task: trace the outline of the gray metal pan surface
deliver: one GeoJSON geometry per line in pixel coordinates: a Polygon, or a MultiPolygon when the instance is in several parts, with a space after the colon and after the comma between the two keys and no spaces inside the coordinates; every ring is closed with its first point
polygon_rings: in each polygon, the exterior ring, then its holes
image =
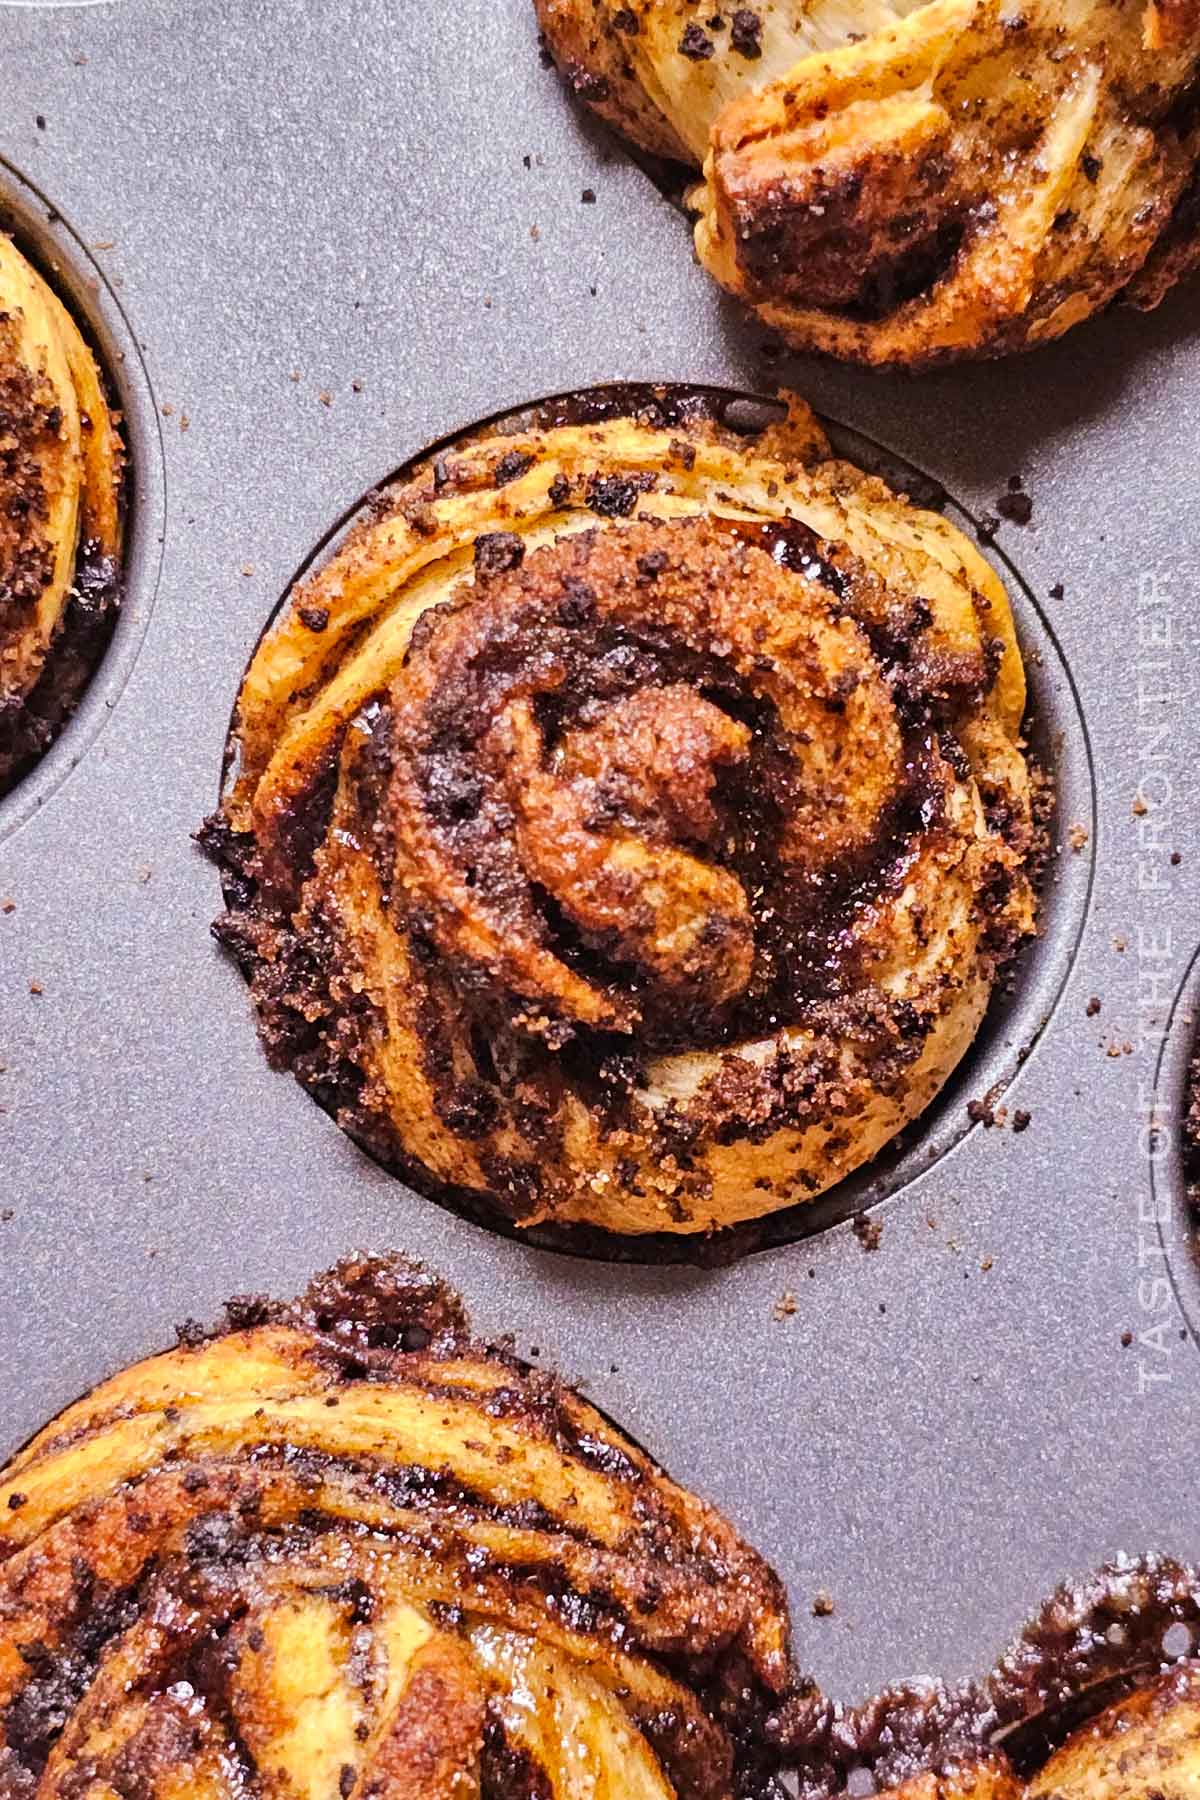
{"type": "Polygon", "coordinates": [[[104,0],[92,5],[0,5],[0,198],[45,238],[121,375],[137,475],[129,610],[83,710],[37,772],[0,811],[0,977],[0,1361],[6,1450],[81,1389],[241,1290],[291,1291],[350,1245],[403,1247],[460,1284],[483,1326],[554,1362],[757,1541],[790,1583],[801,1659],[831,1691],[855,1698],[894,1676],[978,1670],[1053,1583],[1126,1547],[1196,1555],[1200,1537],[1183,1454],[1200,1391],[1194,1275],[1155,1213],[1170,1167],[1152,1169],[1140,1125],[1154,1103],[1161,1033],[1197,943],[1196,707],[1195,392],[1200,376],[1193,293],[1179,292],[1156,315],[1112,314],[1035,357],[904,380],[777,358],[691,262],[682,219],[541,67],[527,0],[398,6],[390,0],[104,0]],[[881,1243],[868,1252],[844,1220],[718,1271],[569,1259],[496,1236],[414,1196],[368,1161],[258,1049],[242,982],[208,937],[219,885],[189,835],[214,802],[230,703],[258,630],[316,544],[368,491],[430,443],[494,412],[592,382],[651,378],[758,390],[789,380],[826,415],[928,474],[978,518],[1018,473],[1034,503],[1029,525],[1001,524],[995,546],[1020,574],[1013,586],[1061,801],[1049,931],[974,1064],[876,1203],[881,1243]],[[969,1123],[957,1110],[997,1075],[1013,1074],[1004,1099],[1032,1115],[1026,1131],[969,1123]]]}

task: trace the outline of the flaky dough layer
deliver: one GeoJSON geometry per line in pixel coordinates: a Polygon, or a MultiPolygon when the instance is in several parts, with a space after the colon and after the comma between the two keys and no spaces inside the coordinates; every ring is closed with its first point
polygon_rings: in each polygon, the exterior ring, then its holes
{"type": "Polygon", "coordinates": [[[403,1258],[349,1258],[290,1307],[249,1299],[231,1304],[229,1329],[212,1339],[189,1327],[177,1349],[126,1370],[65,1411],[0,1473],[0,1791],[7,1800],[244,1800],[248,1795],[377,1800],[512,1800],[614,1794],[633,1800],[727,1800],[760,1792],[749,1728],[788,1679],[787,1617],[778,1582],[721,1517],[670,1481],[634,1444],[554,1379],[472,1339],[457,1297],[403,1258]]]}
{"type": "Polygon", "coordinates": [[[94,358],[66,308],[9,237],[0,233],[0,794],[18,777],[54,734],[86,678],[89,650],[116,604],[121,546],[120,487],[124,451],[94,358]]]}
{"type": "Polygon", "coordinates": [[[1000,964],[1033,928],[1031,787],[1019,737],[1026,688],[1006,594],[990,567],[954,527],[832,456],[811,415],[797,404],[789,424],[748,442],[686,406],[669,421],[657,401],[641,411],[462,442],[391,493],[290,600],[250,664],[237,706],[235,774],[214,839],[236,878],[225,935],[249,967],[268,1049],[302,1076],[373,1150],[425,1186],[469,1195],[520,1224],[584,1225],[623,1234],[712,1232],[816,1195],[870,1158],[931,1101],[975,1035],[1000,964]]]}
{"type": "Polygon", "coordinates": [[[802,6],[774,0],[723,10],[689,0],[537,0],[545,36],[576,91],[641,147],[703,169],[694,193],[697,250],[708,271],[796,346],[871,364],[922,364],[1020,349],[1055,338],[1119,296],[1152,307],[1200,258],[1199,132],[1194,97],[1200,53],[1200,15],[1194,0],[1137,7],[1118,0],[936,0],[817,0],[802,6]]]}

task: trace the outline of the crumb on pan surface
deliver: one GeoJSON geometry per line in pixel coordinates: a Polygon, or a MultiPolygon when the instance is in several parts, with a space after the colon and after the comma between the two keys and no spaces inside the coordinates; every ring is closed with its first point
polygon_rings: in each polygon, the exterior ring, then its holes
{"type": "Polygon", "coordinates": [[[700,1236],[814,1197],[870,1158],[930,1102],[975,1036],[998,972],[1035,927],[1036,800],[1020,737],[1026,686],[1006,593],[989,565],[955,528],[834,457],[806,407],[749,441],[720,426],[700,403],[661,394],[631,413],[584,400],[509,434],[464,439],[387,493],[291,597],[258,646],[239,695],[226,800],[204,836],[226,871],[227,915],[217,930],[249,971],[264,1041],[376,1156],[427,1190],[465,1193],[510,1222],[700,1236]]]}
{"type": "Polygon", "coordinates": [[[42,755],[73,709],[109,639],[120,598],[122,533],[121,492],[124,457],[117,415],[111,410],[95,359],[63,303],[9,237],[0,232],[0,796],[42,755]]]}
{"type": "Polygon", "coordinates": [[[797,347],[873,364],[923,364],[1017,350],[1051,340],[1118,297],[1151,308],[1200,260],[1195,90],[1200,53],[1200,20],[1194,0],[1137,6],[1120,0],[929,0],[823,0],[801,9],[780,0],[724,11],[683,0],[536,0],[545,39],[573,90],[641,149],[703,171],[691,194],[699,256],[712,275],[797,347]]]}

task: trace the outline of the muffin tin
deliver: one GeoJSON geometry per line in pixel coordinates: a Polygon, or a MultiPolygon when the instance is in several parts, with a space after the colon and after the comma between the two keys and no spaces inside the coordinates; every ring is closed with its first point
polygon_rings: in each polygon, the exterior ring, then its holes
{"type": "MultiPolygon", "coordinates": [[[[834,1222],[857,1217],[954,1146],[972,1125],[972,1096],[987,1096],[979,1105],[1003,1106],[1002,1096],[1049,1020],[1078,948],[1093,858],[1088,854],[1043,885],[1039,938],[1001,975],[984,1028],[976,1034],[970,1055],[915,1126],[899,1134],[871,1163],[817,1197],[704,1237],[661,1232],[625,1237],[556,1219],[521,1228],[510,1226],[503,1212],[465,1191],[436,1195],[453,1209],[535,1246],[613,1260],[724,1264],[752,1250],[808,1236],[834,1222]]],[[[1048,620],[1011,565],[998,558],[1013,594],[1014,613],[1028,668],[1029,754],[1040,777],[1049,777],[1055,791],[1054,816],[1042,822],[1052,834],[1061,831],[1061,817],[1093,816],[1092,776],[1079,704],[1048,620]]],[[[580,410],[590,419],[641,415],[660,404],[686,412],[698,408],[753,447],[756,432],[786,412],[781,403],[727,389],[618,383],[561,396],[481,422],[467,433],[516,439],[580,410]]],[[[923,474],[856,432],[832,422],[833,451],[938,506],[967,534],[974,528],[968,515],[923,474]]],[[[354,530],[369,527],[373,508],[394,493],[390,483],[319,547],[299,576],[301,590],[337,563],[354,530]]],[[[218,932],[252,907],[236,849],[230,859],[221,852],[216,814],[204,840],[221,868],[223,896],[229,911],[218,932]]],[[[222,802],[231,802],[243,774],[243,726],[235,706],[226,751],[222,802]]],[[[450,437],[429,448],[420,464],[453,457],[464,438],[450,437]]],[[[271,637],[295,595],[290,590],[275,610],[262,638],[271,637]]],[[[320,1101],[335,1120],[347,1099],[326,1090],[320,1101]]],[[[396,490],[420,476],[412,466],[397,471],[396,490]]],[[[364,1130],[361,1143],[370,1152],[370,1131],[364,1130]]]]}
{"type": "Polygon", "coordinates": [[[1140,1127],[1158,1098],[1168,1146],[1196,980],[1160,1040],[1197,943],[1194,701],[1200,665],[1189,541],[1200,485],[1189,442],[1200,355],[1188,289],[1151,316],[1115,313],[1032,358],[904,380],[780,358],[681,252],[681,217],[541,67],[528,0],[468,0],[450,20],[429,4],[106,0],[82,6],[0,5],[0,46],[10,97],[0,129],[0,207],[89,323],[123,397],[135,470],[127,610],[83,707],[48,757],[0,806],[0,1345],[5,1451],[81,1389],[248,1288],[286,1294],[352,1244],[420,1254],[463,1289],[481,1326],[556,1364],[688,1483],[721,1505],[789,1582],[800,1659],[829,1690],[853,1699],[894,1676],[977,1671],[1053,1584],[1123,1549],[1197,1553],[1180,1434],[1200,1396],[1200,1363],[1187,1320],[1200,1314],[1178,1166],[1140,1127]],[[502,1238],[415,1197],[364,1158],[290,1080],[266,1069],[240,979],[207,935],[220,885],[188,836],[216,801],[228,711],[256,635],[302,565],[370,490],[439,438],[540,397],[613,379],[693,382],[758,393],[791,382],[839,427],[842,447],[920,469],[978,521],[1020,475],[1033,518],[994,533],[1030,665],[1038,740],[1060,798],[1046,928],[965,1067],[904,1148],[801,1223],[805,1234],[722,1268],[573,1259],[502,1238]],[[1002,1124],[969,1117],[972,1099],[1007,1109],[1002,1124]],[[851,1217],[866,1208],[882,1232],[875,1250],[851,1217]]]}
{"type": "Polygon", "coordinates": [[[0,184],[0,225],[67,304],[104,371],[110,403],[119,408],[126,454],[138,470],[137,502],[127,522],[122,604],[100,666],[95,669],[74,712],[72,742],[62,751],[54,744],[21,782],[19,794],[9,793],[0,816],[0,837],[38,809],[77,763],[115,705],[135,660],[154,599],[162,557],[164,492],[161,435],[143,359],[115,292],[91,254],[44,195],[14,168],[4,167],[0,184]]]}

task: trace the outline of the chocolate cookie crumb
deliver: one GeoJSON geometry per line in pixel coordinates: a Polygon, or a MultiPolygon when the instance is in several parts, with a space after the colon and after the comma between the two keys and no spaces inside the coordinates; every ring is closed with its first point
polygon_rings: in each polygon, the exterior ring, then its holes
{"type": "Polygon", "coordinates": [[[1030,522],[1033,512],[1033,502],[1031,497],[1021,489],[1012,489],[1010,484],[1010,491],[998,497],[995,504],[999,513],[1005,519],[1022,527],[1030,522]]]}
{"type": "Polygon", "coordinates": [[[508,451],[498,461],[494,470],[494,480],[497,487],[505,486],[518,479],[532,467],[535,458],[530,454],[517,451],[508,451]]]}
{"type": "Polygon", "coordinates": [[[864,1213],[859,1213],[853,1218],[852,1227],[855,1236],[866,1253],[878,1251],[882,1239],[883,1227],[881,1222],[864,1213]]]}
{"type": "Polygon", "coordinates": [[[474,540],[474,564],[477,576],[487,579],[512,570],[520,566],[525,556],[525,547],[521,539],[515,534],[507,532],[483,533],[474,540]]]}
{"type": "Polygon", "coordinates": [[[690,60],[701,61],[711,59],[714,54],[715,46],[712,40],[704,30],[693,22],[687,26],[682,35],[678,46],[679,52],[690,60]]]}
{"type": "Polygon", "coordinates": [[[751,9],[743,8],[734,12],[731,22],[731,45],[734,51],[747,60],[759,60],[762,54],[762,22],[760,16],[751,9]]]}
{"type": "Polygon", "coordinates": [[[633,512],[640,495],[653,485],[653,477],[642,473],[626,475],[593,475],[587,484],[586,497],[588,507],[601,516],[610,518],[627,517],[633,512]]]}
{"type": "Polygon", "coordinates": [[[828,1617],[834,1614],[834,1603],[830,1594],[824,1590],[819,1590],[812,1600],[811,1611],[813,1617],[828,1617]]]}
{"type": "Polygon", "coordinates": [[[1031,1122],[1031,1113],[1025,1109],[1018,1109],[1013,1113],[1012,1124],[1012,1130],[1016,1133],[1021,1133],[1025,1131],[1031,1122]]]}

